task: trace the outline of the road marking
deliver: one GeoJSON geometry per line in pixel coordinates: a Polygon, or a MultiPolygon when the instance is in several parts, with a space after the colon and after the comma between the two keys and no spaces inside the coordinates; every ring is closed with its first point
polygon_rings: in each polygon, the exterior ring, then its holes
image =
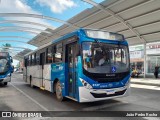
{"type": "Polygon", "coordinates": [[[156,90],[160,90],[160,87],[156,86],[147,85],[135,84],[131,84],[131,87],[137,88],[148,89],[156,90]]]}
{"type": "Polygon", "coordinates": [[[19,84],[28,84],[25,82],[12,82],[10,83],[19,84]]]}
{"type": "Polygon", "coordinates": [[[122,104],[128,104],[128,102],[124,101],[120,101],[116,103],[114,103],[106,104],[94,106],[80,109],[83,111],[83,110],[86,111],[91,111],[103,109],[109,107],[116,106],[122,104]]]}
{"type": "Polygon", "coordinates": [[[21,93],[32,101],[38,105],[45,111],[50,111],[48,109],[39,103],[34,99],[32,98],[27,94],[14,85],[11,83],[9,84],[12,86],[21,93]]]}

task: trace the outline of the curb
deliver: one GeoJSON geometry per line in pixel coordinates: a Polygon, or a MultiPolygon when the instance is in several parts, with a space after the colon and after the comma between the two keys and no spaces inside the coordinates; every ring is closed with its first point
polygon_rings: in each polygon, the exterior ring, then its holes
{"type": "Polygon", "coordinates": [[[131,84],[138,84],[145,85],[158,86],[160,87],[160,84],[147,83],[137,82],[131,82],[131,84]]]}

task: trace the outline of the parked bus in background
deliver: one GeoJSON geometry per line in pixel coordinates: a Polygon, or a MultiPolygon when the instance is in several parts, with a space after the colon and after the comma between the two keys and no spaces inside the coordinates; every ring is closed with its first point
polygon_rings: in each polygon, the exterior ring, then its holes
{"type": "Polygon", "coordinates": [[[68,34],[56,40],[53,40],[52,44],[42,47],[28,54],[24,58],[25,63],[24,74],[24,80],[32,86],[37,86],[44,90],[47,90],[56,94],[57,100],[61,101],[65,98],[69,98],[76,101],[81,102],[90,102],[103,100],[126,96],[128,95],[130,86],[129,84],[130,78],[130,68],[129,53],[128,44],[123,35],[104,31],[87,29],[80,29],[76,31],[68,34]]]}
{"type": "Polygon", "coordinates": [[[8,52],[0,52],[0,83],[6,85],[7,85],[7,83],[11,81],[12,66],[12,62],[13,62],[12,58],[9,54],[8,52]]]}

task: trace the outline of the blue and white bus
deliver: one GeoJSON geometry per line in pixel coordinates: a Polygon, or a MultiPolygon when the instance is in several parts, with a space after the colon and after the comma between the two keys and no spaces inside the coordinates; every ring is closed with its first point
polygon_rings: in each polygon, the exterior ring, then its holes
{"type": "Polygon", "coordinates": [[[4,85],[5,85],[9,84],[7,83],[11,81],[11,77],[12,69],[13,69],[12,66],[12,61],[13,61],[11,56],[10,56],[8,52],[0,52],[0,83],[4,85]]]}
{"type": "Polygon", "coordinates": [[[69,98],[76,101],[81,102],[90,102],[103,100],[126,96],[128,95],[130,87],[129,80],[130,82],[130,68],[129,53],[128,44],[123,35],[109,32],[105,31],[86,29],[80,29],[55,40],[50,44],[40,48],[24,56],[25,65],[24,72],[24,80],[32,86],[37,86],[44,90],[47,90],[56,94],[57,100],[61,101],[65,98],[69,98]]]}

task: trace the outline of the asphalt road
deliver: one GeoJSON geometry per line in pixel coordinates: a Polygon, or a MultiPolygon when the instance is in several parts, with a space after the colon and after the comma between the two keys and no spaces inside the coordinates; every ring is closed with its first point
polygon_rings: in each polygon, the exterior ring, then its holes
{"type": "MultiPolygon", "coordinates": [[[[136,85],[134,85],[134,88],[131,88],[131,95],[127,97],[114,99],[110,100],[96,102],[88,103],[79,103],[72,100],[66,99],[65,101],[61,102],[57,101],[55,95],[47,91],[40,90],[39,88],[32,88],[27,84],[23,81],[23,75],[18,73],[12,75],[12,82],[7,85],[9,86],[0,86],[0,111],[156,111],[160,111],[160,91],[155,89],[150,89],[136,88],[136,85]]],[[[139,118],[132,117],[128,119],[148,119],[155,120],[160,119],[156,117],[137,117],[139,118]]],[[[103,119],[107,120],[106,119],[105,117],[83,117],[83,120],[84,119],[89,120],[98,119],[96,120],[103,119]]],[[[128,118],[119,118],[115,117],[115,118],[108,117],[107,119],[118,120],[120,119],[124,120],[125,119],[127,120],[128,118]]],[[[60,118],[66,120],[71,120],[76,118],[74,118],[62,117],[64,118],[60,118]]],[[[41,118],[32,118],[32,120],[36,120],[41,118]]],[[[75,119],[81,120],[82,118],[78,117],[75,119]]],[[[92,116],[93,113],[91,114],[88,112],[89,116],[92,116]]],[[[51,118],[43,118],[49,120],[53,118],[51,118]]],[[[60,119],[59,117],[55,118],[53,119],[60,119]]],[[[15,120],[19,119],[15,118],[15,120]]]]}

